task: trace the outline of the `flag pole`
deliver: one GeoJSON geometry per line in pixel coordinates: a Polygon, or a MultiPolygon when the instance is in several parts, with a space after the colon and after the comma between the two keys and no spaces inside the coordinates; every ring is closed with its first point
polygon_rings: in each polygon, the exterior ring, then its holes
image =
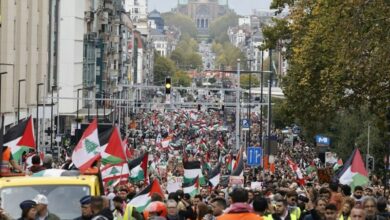
{"type": "MultiPolygon", "coordinates": [[[[4,114],[1,114],[1,121],[0,136],[0,150],[1,154],[0,159],[0,165],[2,164],[3,160],[3,152],[4,148],[3,143],[4,133],[3,135],[4,129],[4,114]]],[[[2,175],[2,171],[0,168],[0,178],[2,175]]]]}

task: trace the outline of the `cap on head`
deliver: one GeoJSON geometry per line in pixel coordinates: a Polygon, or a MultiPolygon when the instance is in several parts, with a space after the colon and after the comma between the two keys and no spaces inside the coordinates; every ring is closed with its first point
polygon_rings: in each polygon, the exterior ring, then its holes
{"type": "Polygon", "coordinates": [[[36,206],[37,204],[35,201],[31,200],[26,200],[24,201],[19,205],[22,210],[24,210],[32,208],[36,206]]]}
{"type": "Polygon", "coordinates": [[[46,196],[42,194],[38,194],[33,200],[37,203],[35,204],[39,204],[48,205],[48,200],[46,196]]]}
{"type": "Polygon", "coordinates": [[[83,205],[91,204],[91,199],[92,197],[88,195],[83,197],[80,199],[80,204],[83,205]]]}

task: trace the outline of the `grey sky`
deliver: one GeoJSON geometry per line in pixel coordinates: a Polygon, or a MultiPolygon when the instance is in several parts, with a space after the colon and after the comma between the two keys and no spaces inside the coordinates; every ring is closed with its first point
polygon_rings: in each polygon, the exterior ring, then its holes
{"type": "MultiPolygon", "coordinates": [[[[269,9],[270,4],[272,0],[229,0],[229,2],[230,8],[234,9],[239,15],[248,15],[251,13],[252,9],[258,9],[256,10],[265,9],[269,9]]],[[[177,0],[148,0],[149,2],[149,11],[156,9],[161,12],[164,12],[169,11],[177,5],[177,0]]]]}

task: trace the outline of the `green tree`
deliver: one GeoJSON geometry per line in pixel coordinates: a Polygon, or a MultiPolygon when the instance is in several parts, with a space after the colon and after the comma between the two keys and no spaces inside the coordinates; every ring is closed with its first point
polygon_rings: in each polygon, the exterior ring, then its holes
{"type": "Polygon", "coordinates": [[[162,56],[157,55],[155,56],[154,67],[154,85],[164,85],[165,81],[165,79],[167,76],[171,76],[176,72],[176,68],[174,62],[168,58],[166,58],[162,56]]]}
{"type": "Polygon", "coordinates": [[[245,89],[249,89],[249,88],[251,84],[251,88],[258,87],[260,86],[260,82],[259,77],[257,74],[241,74],[240,77],[240,82],[241,88],[245,89]]]}
{"type": "Polygon", "coordinates": [[[238,48],[236,47],[232,44],[228,42],[226,42],[223,44],[218,43],[214,42],[212,45],[212,51],[217,54],[216,55],[216,62],[217,66],[222,66],[226,69],[232,69],[237,66],[237,59],[241,59],[241,69],[246,69],[246,61],[245,63],[246,58],[245,54],[238,48]]]}
{"type": "Polygon", "coordinates": [[[195,38],[197,37],[197,29],[194,22],[192,21],[190,17],[184,15],[179,13],[168,12],[162,14],[162,18],[164,19],[165,25],[170,26],[174,26],[180,29],[181,33],[183,34],[187,34],[192,37],[195,38]]]}
{"type": "Polygon", "coordinates": [[[361,147],[363,150],[367,139],[367,124],[370,123],[372,127],[372,141],[376,143],[373,153],[380,159],[385,151],[384,142],[383,125],[385,108],[389,101],[390,95],[390,53],[389,49],[390,41],[388,37],[390,30],[388,15],[390,8],[390,3],[384,0],[374,1],[362,1],[324,0],[308,1],[274,0],[272,6],[279,9],[288,5],[291,13],[285,20],[275,20],[273,25],[265,28],[263,32],[265,36],[267,47],[276,48],[281,45],[287,49],[284,55],[288,60],[289,64],[288,74],[283,80],[283,86],[286,97],[287,110],[291,112],[297,122],[303,126],[305,136],[311,141],[315,134],[323,133],[331,137],[334,149],[346,158],[355,146],[361,147]]]}
{"type": "Polygon", "coordinates": [[[197,53],[198,48],[198,44],[196,40],[186,34],[184,34],[174,50],[171,54],[170,58],[177,64],[178,68],[185,70],[194,69],[196,69],[202,66],[202,60],[201,56],[197,53]]]}
{"type": "Polygon", "coordinates": [[[173,76],[173,86],[178,87],[182,86],[183,87],[190,87],[191,85],[191,81],[192,81],[190,77],[187,72],[181,71],[183,70],[177,70],[173,76]]]}
{"type": "Polygon", "coordinates": [[[238,20],[239,16],[236,13],[232,12],[218,18],[211,23],[209,29],[210,39],[212,39],[217,42],[222,43],[229,42],[229,38],[227,34],[227,31],[229,27],[234,27],[238,25],[238,20]]]}

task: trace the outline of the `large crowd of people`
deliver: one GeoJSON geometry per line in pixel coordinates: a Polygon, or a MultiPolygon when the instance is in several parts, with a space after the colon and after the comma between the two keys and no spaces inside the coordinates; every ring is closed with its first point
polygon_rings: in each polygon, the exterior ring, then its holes
{"type": "MultiPolygon", "coordinates": [[[[246,220],[312,220],[357,220],[362,219],[373,220],[390,219],[390,194],[376,178],[367,185],[357,186],[342,185],[335,179],[326,183],[320,180],[315,170],[320,167],[324,167],[324,163],[319,159],[316,149],[298,138],[290,142],[285,140],[290,138],[278,131],[273,131],[278,137],[277,148],[273,163],[275,167],[246,167],[243,172],[244,180],[243,184],[233,184],[222,180],[231,174],[230,161],[247,158],[244,152],[239,156],[240,150],[235,148],[234,123],[229,123],[232,117],[219,111],[194,111],[179,110],[170,112],[154,111],[137,113],[129,127],[129,132],[126,136],[132,159],[136,158],[145,152],[149,153],[148,179],[158,179],[165,194],[152,194],[150,203],[142,210],[138,210],[129,203],[148,183],[144,181],[132,182],[110,186],[105,196],[87,196],[80,199],[80,219],[129,219],[208,220],[216,219],[223,220],[237,219],[246,220]],[[199,186],[198,194],[192,196],[181,189],[171,192],[167,191],[169,177],[183,177],[183,165],[184,161],[201,161],[204,177],[219,163],[221,163],[221,180],[217,187],[207,184],[199,186]],[[302,172],[303,182],[295,171],[290,167],[293,160],[302,172]]],[[[21,219],[59,219],[46,208],[49,202],[42,194],[36,198],[22,202],[19,207],[23,210],[21,219]]],[[[250,146],[260,146],[259,131],[259,116],[253,112],[251,116],[253,125],[250,146]]],[[[37,172],[46,168],[39,164],[39,157],[35,156],[32,161],[34,165],[30,168],[30,172],[37,172]]]]}

